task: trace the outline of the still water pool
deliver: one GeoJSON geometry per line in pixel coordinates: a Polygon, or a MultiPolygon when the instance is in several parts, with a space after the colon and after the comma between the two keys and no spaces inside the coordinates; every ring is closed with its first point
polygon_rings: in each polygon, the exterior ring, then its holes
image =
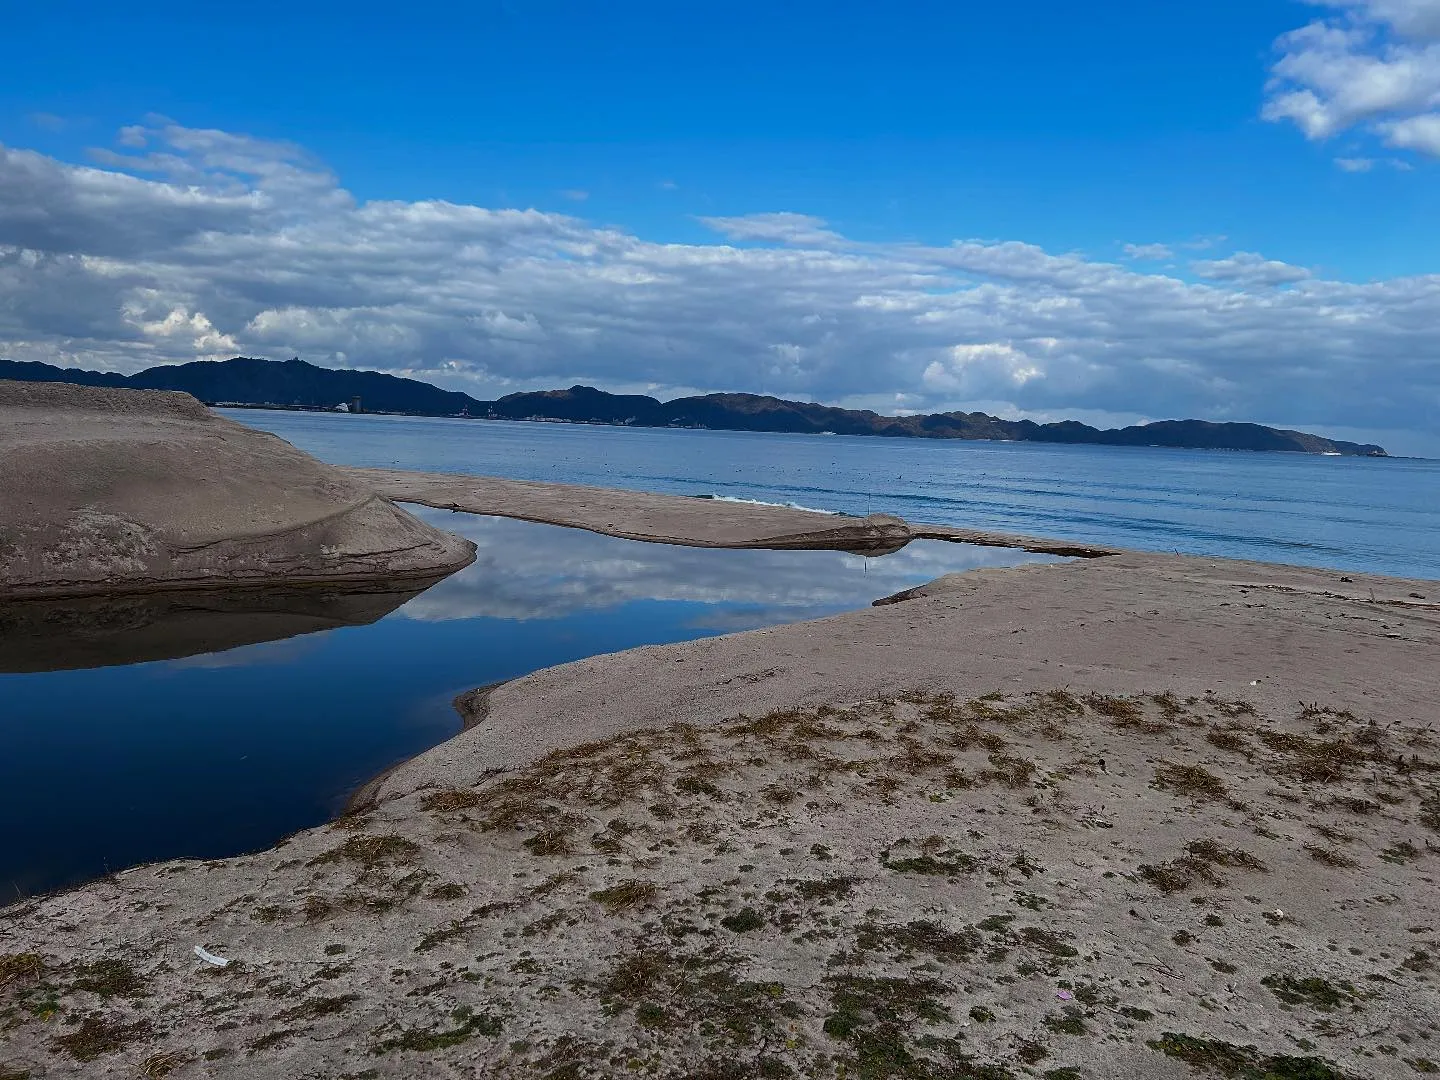
{"type": "Polygon", "coordinates": [[[855,608],[949,572],[1046,559],[1011,551],[925,541],[873,560],[841,553],[703,550],[638,543],[548,526],[418,509],[419,515],[478,543],[476,564],[416,595],[300,590],[186,594],[104,602],[0,605],[0,903],[156,859],[221,856],[253,850],[334,816],[357,787],[387,767],[446,739],[460,730],[451,699],[465,690],[600,653],[818,617],[855,608]]]}

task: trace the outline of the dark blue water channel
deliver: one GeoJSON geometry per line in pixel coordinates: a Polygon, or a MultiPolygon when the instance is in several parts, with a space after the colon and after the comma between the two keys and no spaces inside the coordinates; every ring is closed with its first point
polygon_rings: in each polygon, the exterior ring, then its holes
{"type": "Polygon", "coordinates": [[[1019,552],[928,542],[873,560],[834,552],[713,551],[637,543],[547,526],[423,510],[422,517],[473,539],[481,548],[476,564],[416,595],[296,590],[285,592],[177,595],[90,603],[0,605],[0,750],[0,902],[138,864],[171,857],[220,857],[263,848],[288,833],[332,818],[358,786],[387,767],[456,734],[460,723],[450,701],[461,691],[595,654],[817,617],[857,607],[948,572],[1036,560],[1019,552]]]}

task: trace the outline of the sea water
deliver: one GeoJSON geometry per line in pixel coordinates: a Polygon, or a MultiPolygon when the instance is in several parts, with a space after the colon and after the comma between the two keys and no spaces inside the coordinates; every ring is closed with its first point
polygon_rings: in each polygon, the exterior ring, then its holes
{"type": "Polygon", "coordinates": [[[908,519],[1145,549],[1315,566],[1440,580],[1440,460],[1329,457],[1300,454],[781,434],[246,410],[226,414],[274,433],[331,463],[457,472],[784,503],[853,514],[885,511],[908,519]]]}

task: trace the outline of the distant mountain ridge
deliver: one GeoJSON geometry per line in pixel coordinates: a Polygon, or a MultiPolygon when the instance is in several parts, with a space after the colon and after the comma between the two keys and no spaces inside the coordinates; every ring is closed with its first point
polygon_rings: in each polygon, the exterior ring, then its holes
{"type": "Polygon", "coordinates": [[[717,393],[663,401],[643,395],[618,395],[581,385],[562,390],[514,393],[489,402],[410,379],[369,371],[322,368],[297,359],[282,362],[239,357],[222,362],[204,361],[153,367],[130,376],[0,359],[0,379],[185,391],[207,403],[328,410],[359,397],[364,411],[635,426],[945,439],[1030,441],[1052,443],[1293,452],[1388,457],[1382,446],[1327,439],[1313,434],[1246,423],[1171,420],[1104,431],[1075,421],[1041,424],[1026,420],[1007,420],[977,412],[952,412],[897,417],[743,393],[717,393]]]}

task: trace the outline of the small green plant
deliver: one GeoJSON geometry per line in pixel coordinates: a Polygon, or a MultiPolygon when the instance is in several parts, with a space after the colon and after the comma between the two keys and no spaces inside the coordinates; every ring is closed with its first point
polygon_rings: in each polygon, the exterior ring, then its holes
{"type": "Polygon", "coordinates": [[[1060,1014],[1052,1014],[1044,1018],[1043,1023],[1049,1030],[1059,1033],[1075,1036],[1084,1035],[1088,1030],[1084,1024],[1085,1016],[1084,1011],[1077,1006],[1071,1005],[1065,1007],[1060,1014]]]}
{"type": "Polygon", "coordinates": [[[1422,853],[1420,849],[1410,842],[1403,840],[1396,840],[1388,847],[1380,852],[1380,859],[1395,864],[1402,865],[1420,857],[1422,853]]]}
{"type": "Polygon", "coordinates": [[[1272,974],[1261,979],[1261,984],[1268,988],[1282,1002],[1293,1005],[1303,1005],[1323,1011],[1331,1011],[1344,1005],[1353,1004],[1358,996],[1354,987],[1347,983],[1334,984],[1320,977],[1297,978],[1289,975],[1272,974]]]}
{"type": "Polygon", "coordinates": [[[980,948],[983,940],[978,930],[968,927],[959,931],[952,931],[933,921],[918,920],[902,925],[863,925],[857,930],[856,943],[861,950],[890,949],[907,959],[917,953],[924,953],[947,962],[966,959],[980,948]]]}
{"type": "Polygon", "coordinates": [[[149,1035],[152,1027],[147,1020],[126,1024],[95,1014],[89,1014],[82,1019],[77,1029],[70,1033],[53,1039],[52,1043],[55,1047],[68,1053],[78,1061],[89,1062],[105,1055],[119,1051],[131,1042],[149,1035]]]}
{"type": "Polygon", "coordinates": [[[477,1035],[492,1038],[498,1037],[503,1027],[502,1021],[488,1013],[475,1013],[467,1006],[461,1006],[452,1013],[453,1027],[446,1029],[402,1029],[399,1034],[382,1041],[370,1051],[374,1054],[382,1054],[397,1050],[427,1052],[444,1049],[466,1042],[477,1035]]]}
{"type": "Polygon", "coordinates": [[[745,933],[760,929],[765,925],[765,921],[752,907],[746,906],[736,913],[721,919],[721,925],[735,933],[745,933]]]}
{"type": "Polygon", "coordinates": [[[145,993],[147,983],[128,962],[116,959],[105,959],[78,968],[70,985],[71,990],[85,991],[107,998],[112,996],[135,997],[145,993]]]}
{"type": "Polygon", "coordinates": [[[1167,1031],[1158,1039],[1146,1044],[1152,1049],[1182,1061],[1197,1069],[1228,1078],[1243,1080],[1349,1080],[1348,1076],[1318,1057],[1263,1056],[1254,1046],[1244,1046],[1167,1031]]]}

